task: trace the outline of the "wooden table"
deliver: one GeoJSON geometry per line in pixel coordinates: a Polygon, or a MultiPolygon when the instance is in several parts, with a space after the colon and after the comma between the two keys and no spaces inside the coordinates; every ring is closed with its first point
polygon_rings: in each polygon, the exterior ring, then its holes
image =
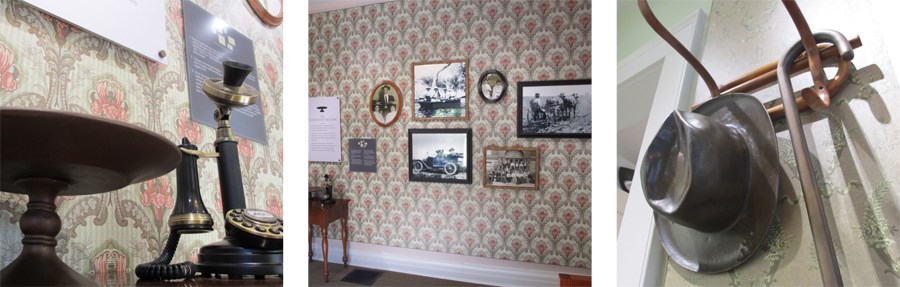
{"type": "Polygon", "coordinates": [[[0,108],[0,120],[3,124],[0,132],[0,191],[29,195],[28,207],[19,220],[23,247],[18,257],[0,271],[0,285],[13,286],[98,286],[93,281],[77,272],[60,259],[56,253],[57,237],[63,223],[58,213],[55,199],[60,195],[85,195],[114,191],[135,183],[144,182],[164,175],[176,168],[181,160],[181,152],[170,140],[149,130],[123,122],[72,112],[26,109],[0,108]]]}
{"type": "Polygon", "coordinates": [[[349,204],[350,200],[344,199],[335,199],[336,203],[328,205],[323,205],[317,200],[313,200],[309,201],[309,251],[308,256],[311,261],[313,255],[312,246],[312,241],[313,225],[318,225],[322,231],[322,249],[324,266],[324,270],[323,274],[325,282],[328,282],[329,275],[328,268],[328,224],[340,218],[342,226],[343,261],[345,269],[348,265],[347,241],[349,209],[349,204]]]}
{"type": "Polygon", "coordinates": [[[591,286],[591,276],[576,275],[559,273],[560,283],[560,287],[586,286],[591,286]]]}

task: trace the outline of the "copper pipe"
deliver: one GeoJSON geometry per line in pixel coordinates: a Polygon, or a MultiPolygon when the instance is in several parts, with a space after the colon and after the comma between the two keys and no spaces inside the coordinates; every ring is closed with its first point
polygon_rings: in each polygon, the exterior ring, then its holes
{"type": "MultiPolygon", "coordinates": [[[[828,83],[826,87],[831,95],[836,95],[840,93],[849,78],[851,62],[841,59],[839,63],[838,71],[834,78],[830,81],[828,83]]],[[[796,99],[797,106],[799,110],[804,110],[808,108],[818,111],[827,108],[830,104],[830,102],[826,102],[822,105],[817,106],[815,105],[810,106],[808,103],[815,103],[815,101],[809,101],[806,99],[814,98],[818,98],[817,93],[810,87],[801,90],[801,97],[796,99]]],[[[773,120],[779,119],[784,117],[784,105],[783,103],[767,109],[770,117],[773,120]]]]}
{"type": "Polygon", "coordinates": [[[698,59],[691,54],[664,26],[655,16],[651,10],[646,0],[637,0],[638,6],[645,20],[652,29],[689,63],[703,80],[709,90],[713,98],[720,94],[718,86],[707,70],[698,59]]]}
{"type": "MultiPolygon", "coordinates": [[[[779,61],[772,61],[727,83],[722,85],[720,89],[722,93],[752,93],[777,83],[776,67],[779,61]]],[[[819,44],[822,62],[840,57],[838,50],[829,44],[819,44]],[[820,48],[824,46],[828,47],[824,49],[820,48]]],[[[791,67],[790,72],[792,76],[806,71],[808,68],[806,61],[805,54],[801,54],[791,67]]],[[[862,45],[859,35],[849,40],[851,46],[854,50],[862,45]]]]}
{"type": "MultiPolygon", "coordinates": [[[[758,68],[730,82],[722,87],[732,85],[731,89],[723,90],[723,93],[752,93],[775,84],[777,61],[775,61],[758,68]],[[734,84],[744,80],[739,84],[734,84]],[[749,78],[755,75],[755,78],[749,78]]],[[[818,44],[823,61],[838,58],[839,60],[839,67],[837,73],[833,79],[826,84],[826,88],[831,95],[836,95],[841,91],[849,78],[851,65],[850,61],[845,59],[845,54],[841,54],[836,47],[830,44],[818,44]]],[[[811,108],[808,104],[808,99],[813,99],[809,102],[814,103],[812,108],[817,111],[826,108],[830,105],[830,101],[815,101],[818,96],[811,86],[801,90],[801,97],[797,99],[797,107],[802,111],[811,108]]],[[[805,54],[801,54],[794,62],[790,70],[791,77],[806,71],[808,67],[805,58],[805,54]]],[[[773,121],[784,117],[784,108],[783,103],[766,109],[773,121]]],[[[849,41],[850,48],[854,49],[862,46],[861,39],[857,36],[849,41]]]]}
{"type": "Polygon", "coordinates": [[[807,103],[816,106],[828,105],[822,103],[830,102],[830,94],[826,87],[826,78],[816,41],[813,36],[808,24],[801,11],[798,4],[793,0],[783,0],[782,2],[790,16],[794,24],[797,29],[806,52],[809,69],[814,85],[814,89],[819,96],[815,98],[807,98],[807,103]]]}

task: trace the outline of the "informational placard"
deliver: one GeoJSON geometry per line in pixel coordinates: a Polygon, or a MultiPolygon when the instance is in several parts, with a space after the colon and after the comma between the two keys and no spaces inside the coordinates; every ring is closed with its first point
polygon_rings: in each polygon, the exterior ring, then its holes
{"type": "Polygon", "coordinates": [[[320,162],[340,162],[341,158],[340,114],[340,102],[339,97],[310,97],[309,102],[308,113],[309,117],[308,142],[309,161],[320,162]]]}
{"type": "MultiPolygon", "coordinates": [[[[183,10],[190,106],[192,119],[203,124],[214,128],[217,126],[214,116],[216,105],[202,91],[203,82],[207,79],[223,79],[223,69],[222,62],[230,60],[252,66],[254,69],[242,84],[259,90],[255,58],[252,41],[232,28],[225,22],[209,13],[202,8],[188,0],[183,0],[183,10]]],[[[261,108],[261,99],[253,105],[232,109],[230,124],[235,134],[263,144],[267,143],[266,129],[261,108]]]]}
{"type": "Polygon", "coordinates": [[[351,172],[377,172],[376,139],[351,138],[349,141],[349,146],[348,155],[351,172]]]}
{"type": "Polygon", "coordinates": [[[27,3],[43,11],[82,29],[88,31],[135,52],[147,58],[162,64],[167,64],[166,49],[167,49],[164,0],[97,0],[83,1],[39,0],[23,0],[27,3]]]}

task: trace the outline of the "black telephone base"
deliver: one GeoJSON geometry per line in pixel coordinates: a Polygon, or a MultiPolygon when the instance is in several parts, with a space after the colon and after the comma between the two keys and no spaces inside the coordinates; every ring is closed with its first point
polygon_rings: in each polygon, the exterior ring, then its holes
{"type": "Polygon", "coordinates": [[[251,275],[258,279],[262,279],[267,275],[276,275],[283,276],[283,249],[272,250],[245,248],[237,245],[233,238],[227,236],[222,240],[202,247],[199,252],[197,267],[202,277],[210,277],[214,276],[219,279],[221,275],[227,275],[229,279],[242,279],[246,276],[251,275]]]}

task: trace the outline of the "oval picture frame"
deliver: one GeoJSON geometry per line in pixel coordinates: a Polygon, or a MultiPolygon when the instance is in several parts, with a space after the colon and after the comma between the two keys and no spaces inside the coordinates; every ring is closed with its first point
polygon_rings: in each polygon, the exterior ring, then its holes
{"type": "Polygon", "coordinates": [[[478,90],[479,94],[484,101],[492,103],[499,101],[507,92],[508,87],[508,83],[506,78],[503,73],[498,70],[494,69],[489,69],[481,74],[478,83],[478,90]],[[498,86],[502,87],[499,93],[495,93],[495,91],[490,91],[486,94],[484,90],[486,84],[495,88],[498,86]],[[485,81],[501,81],[495,85],[491,85],[490,82],[485,81]],[[495,76],[496,78],[491,79],[490,76],[495,76]],[[492,96],[496,94],[496,98],[492,96]]]}
{"type": "Polygon", "coordinates": [[[279,10],[277,11],[277,15],[272,13],[269,9],[268,0],[246,0],[254,12],[260,19],[264,23],[271,26],[276,27],[282,24],[283,18],[283,11],[284,9],[283,0],[277,0],[279,10]]]}
{"type": "Polygon", "coordinates": [[[371,119],[377,124],[382,127],[387,127],[398,120],[403,108],[403,97],[400,89],[396,84],[391,81],[383,81],[373,88],[368,99],[369,110],[371,119]],[[390,92],[386,98],[385,92],[390,92]]]}

